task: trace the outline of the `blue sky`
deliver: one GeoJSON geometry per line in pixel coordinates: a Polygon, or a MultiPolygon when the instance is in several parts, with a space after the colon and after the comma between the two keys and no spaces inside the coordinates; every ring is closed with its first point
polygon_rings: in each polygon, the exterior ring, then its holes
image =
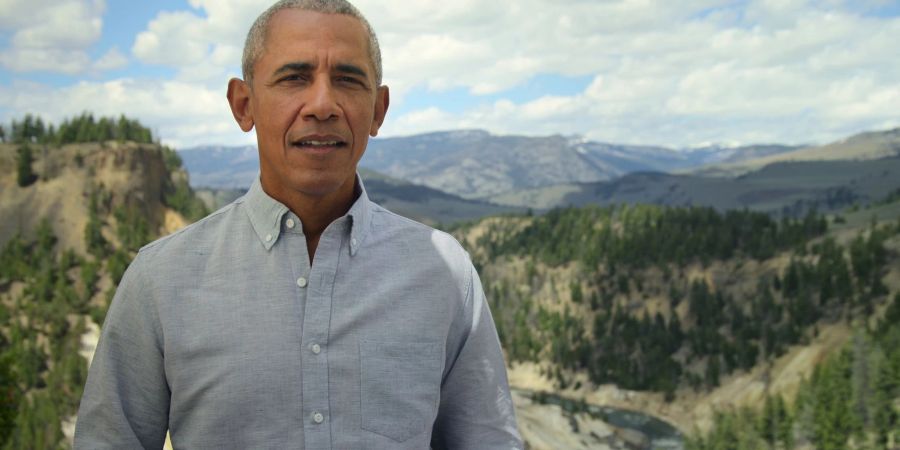
{"type": "MultiPolygon", "coordinates": [[[[580,135],[599,141],[684,147],[709,143],[824,142],[862,131],[900,126],[900,66],[895,43],[900,41],[900,1],[845,1],[760,0],[756,1],[687,0],[679,3],[659,0],[521,0],[506,4],[466,0],[444,1],[358,0],[356,4],[377,30],[384,54],[385,82],[391,87],[392,103],[382,135],[393,136],[441,130],[479,128],[499,134],[580,135]]],[[[165,143],[182,148],[198,145],[253,143],[256,137],[241,132],[233,122],[223,95],[228,78],[238,75],[241,46],[249,24],[270,3],[264,0],[169,0],[150,2],[115,0],[0,0],[0,122],[32,112],[54,123],[88,109],[99,115],[127,114],[152,127],[165,143]]]]}

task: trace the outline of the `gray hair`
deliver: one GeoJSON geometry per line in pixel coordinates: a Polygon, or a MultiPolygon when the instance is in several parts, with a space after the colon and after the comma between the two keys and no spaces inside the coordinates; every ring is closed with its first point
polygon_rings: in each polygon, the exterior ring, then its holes
{"type": "Polygon", "coordinates": [[[327,14],[338,14],[351,16],[359,20],[367,32],[369,46],[368,50],[369,56],[375,71],[376,85],[381,87],[382,81],[382,69],[381,54],[378,40],[372,27],[359,10],[346,0],[280,0],[269,8],[258,17],[249,30],[243,51],[242,64],[243,79],[252,84],[253,66],[264,50],[266,37],[271,19],[277,12],[287,9],[297,9],[327,14]]]}

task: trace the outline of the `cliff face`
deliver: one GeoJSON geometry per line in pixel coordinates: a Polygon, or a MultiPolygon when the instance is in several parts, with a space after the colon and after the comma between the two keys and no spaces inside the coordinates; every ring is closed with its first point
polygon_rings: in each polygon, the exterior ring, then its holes
{"type": "MultiPolygon", "coordinates": [[[[147,221],[151,235],[163,235],[184,224],[184,220],[164,204],[165,191],[177,178],[187,176],[181,169],[167,171],[161,146],[146,144],[108,142],[95,144],[73,144],[55,148],[37,144],[31,146],[34,157],[32,168],[37,178],[36,183],[23,187],[18,186],[16,172],[16,153],[18,145],[0,144],[0,245],[4,244],[17,233],[21,233],[26,239],[30,239],[41,220],[47,219],[59,240],[58,248],[70,248],[82,255],[86,253],[85,230],[89,218],[90,198],[95,195],[97,202],[97,214],[107,216],[121,207],[129,214],[137,214],[147,221]]],[[[114,233],[107,226],[103,232],[108,241],[115,242],[114,233]]]]}

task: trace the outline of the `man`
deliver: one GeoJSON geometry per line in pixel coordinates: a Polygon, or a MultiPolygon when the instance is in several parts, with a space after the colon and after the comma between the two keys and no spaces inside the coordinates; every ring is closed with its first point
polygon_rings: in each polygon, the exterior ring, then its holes
{"type": "Polygon", "coordinates": [[[231,79],[227,95],[236,121],[244,131],[257,130],[261,175],[244,197],[199,222],[143,248],[125,274],[108,313],[83,396],[75,437],[75,448],[161,448],[168,429],[174,448],[291,448],[324,449],[521,448],[496,331],[477,274],[463,249],[448,235],[390,213],[369,200],[355,170],[370,137],[376,135],[389,105],[388,87],[381,85],[381,66],[377,40],[367,21],[345,0],[281,0],[258,18],[248,36],[243,59],[244,80],[231,79]]]}

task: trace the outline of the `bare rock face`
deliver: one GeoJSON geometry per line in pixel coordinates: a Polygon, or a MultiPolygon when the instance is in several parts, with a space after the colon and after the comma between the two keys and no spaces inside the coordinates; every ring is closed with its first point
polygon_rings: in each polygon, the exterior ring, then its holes
{"type": "MultiPolygon", "coordinates": [[[[4,244],[18,232],[28,239],[32,237],[41,220],[47,219],[59,240],[59,248],[70,248],[81,254],[85,253],[85,227],[88,222],[90,198],[96,196],[99,215],[105,218],[121,207],[131,214],[137,214],[146,220],[152,234],[162,234],[166,225],[166,211],[172,213],[163,202],[166,189],[179,176],[187,177],[185,172],[178,170],[170,174],[166,168],[161,149],[158,145],[108,142],[108,143],[74,144],[56,148],[39,144],[30,145],[36,161],[31,165],[38,178],[34,184],[24,187],[18,186],[16,174],[16,152],[18,145],[0,144],[0,235],[0,245],[4,244]]],[[[115,232],[104,228],[104,236],[109,240],[115,240],[115,232]]]]}

